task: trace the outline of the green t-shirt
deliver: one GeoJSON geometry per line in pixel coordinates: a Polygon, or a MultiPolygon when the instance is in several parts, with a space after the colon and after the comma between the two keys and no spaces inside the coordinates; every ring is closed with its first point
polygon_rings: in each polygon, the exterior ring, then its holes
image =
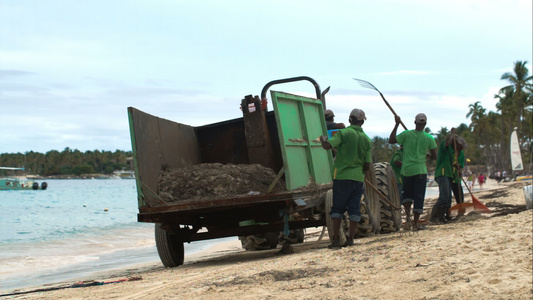
{"type": "Polygon", "coordinates": [[[365,134],[360,126],[350,125],[349,127],[340,130],[328,141],[332,147],[336,149],[336,156],[334,164],[334,168],[333,179],[342,180],[353,180],[361,182],[364,182],[364,172],[363,167],[365,162],[372,162],[371,152],[372,146],[372,142],[369,137],[365,134]]]}
{"type": "Polygon", "coordinates": [[[454,163],[454,152],[453,148],[449,146],[445,146],[445,141],[441,141],[438,152],[435,173],[435,178],[445,176],[450,178],[454,178],[453,161],[454,163]]]}
{"type": "Polygon", "coordinates": [[[401,175],[406,176],[412,176],[420,174],[427,174],[426,157],[429,150],[437,148],[436,142],[433,137],[424,131],[406,130],[401,133],[396,137],[398,144],[403,145],[404,151],[404,157],[402,166],[401,175]]]}
{"type": "Polygon", "coordinates": [[[398,184],[403,184],[403,179],[401,175],[401,167],[399,167],[393,162],[398,161],[402,162],[403,160],[403,150],[397,150],[393,155],[391,159],[390,164],[394,172],[396,180],[398,184]]]}
{"type": "MultiPolygon", "coordinates": [[[[458,175],[458,170],[453,166],[455,162],[455,152],[452,146],[445,147],[445,141],[442,141],[439,147],[435,172],[435,178],[445,176],[453,179],[453,182],[460,182],[460,179],[458,175]]],[[[457,160],[461,168],[465,167],[464,166],[464,152],[460,150],[457,160]]]]}
{"type": "MultiPolygon", "coordinates": [[[[466,159],[465,158],[464,152],[462,150],[459,153],[458,158],[459,166],[462,168],[460,169],[464,168],[466,159]]],[[[453,182],[461,184],[461,180],[462,181],[458,171],[455,167],[454,169],[454,173],[453,182]]]]}

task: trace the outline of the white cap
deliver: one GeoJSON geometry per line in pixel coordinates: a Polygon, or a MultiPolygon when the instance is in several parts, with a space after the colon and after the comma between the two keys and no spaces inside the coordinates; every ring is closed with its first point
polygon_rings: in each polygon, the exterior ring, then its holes
{"type": "Polygon", "coordinates": [[[425,114],[424,113],[420,113],[416,115],[415,119],[415,123],[425,123],[427,122],[427,118],[425,114]]]}
{"type": "Polygon", "coordinates": [[[365,120],[367,119],[363,110],[355,108],[355,109],[352,110],[350,114],[350,117],[354,117],[357,121],[365,120]]]}

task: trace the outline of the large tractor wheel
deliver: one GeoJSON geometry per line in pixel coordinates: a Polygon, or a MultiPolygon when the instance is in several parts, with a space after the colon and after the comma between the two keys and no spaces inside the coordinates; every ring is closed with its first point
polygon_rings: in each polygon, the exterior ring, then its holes
{"type": "Polygon", "coordinates": [[[358,231],[357,236],[368,236],[380,233],[381,229],[380,219],[380,203],[378,194],[371,187],[367,185],[366,181],[370,182],[374,186],[376,186],[376,178],[373,167],[365,173],[365,182],[364,186],[365,190],[362,201],[361,206],[361,221],[358,227],[358,231]]]}
{"type": "Polygon", "coordinates": [[[161,228],[161,224],[155,224],[155,238],[157,250],[160,258],[164,266],[168,268],[171,268],[183,265],[184,259],[184,246],[183,242],[178,235],[169,233],[165,230],[161,228]]]}
{"type": "Polygon", "coordinates": [[[383,233],[395,232],[400,230],[401,226],[400,196],[394,172],[388,162],[381,162],[374,164],[374,168],[376,176],[378,190],[391,202],[389,203],[380,197],[381,231],[383,233]],[[396,207],[395,209],[391,204],[392,203],[396,207]]]}

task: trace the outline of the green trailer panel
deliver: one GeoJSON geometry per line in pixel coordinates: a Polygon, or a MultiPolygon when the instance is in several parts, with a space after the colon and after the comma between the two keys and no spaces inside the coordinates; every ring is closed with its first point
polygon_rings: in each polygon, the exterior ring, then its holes
{"type": "Polygon", "coordinates": [[[288,190],[293,190],[308,185],[312,179],[318,184],[330,183],[332,180],[332,170],[333,162],[331,152],[323,149],[319,140],[320,135],[327,135],[326,125],[323,112],[323,105],[321,101],[317,99],[303,97],[276,91],[271,91],[271,97],[273,104],[278,130],[282,156],[284,165],[286,186],[288,190]]]}

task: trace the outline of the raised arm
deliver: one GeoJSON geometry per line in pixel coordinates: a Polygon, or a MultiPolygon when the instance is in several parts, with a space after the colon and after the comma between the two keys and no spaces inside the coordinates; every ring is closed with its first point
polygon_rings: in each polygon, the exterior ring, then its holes
{"type": "Polygon", "coordinates": [[[389,137],[389,142],[390,144],[394,144],[397,143],[396,135],[397,129],[400,123],[401,123],[401,119],[400,117],[396,115],[395,118],[395,125],[389,137]]]}

